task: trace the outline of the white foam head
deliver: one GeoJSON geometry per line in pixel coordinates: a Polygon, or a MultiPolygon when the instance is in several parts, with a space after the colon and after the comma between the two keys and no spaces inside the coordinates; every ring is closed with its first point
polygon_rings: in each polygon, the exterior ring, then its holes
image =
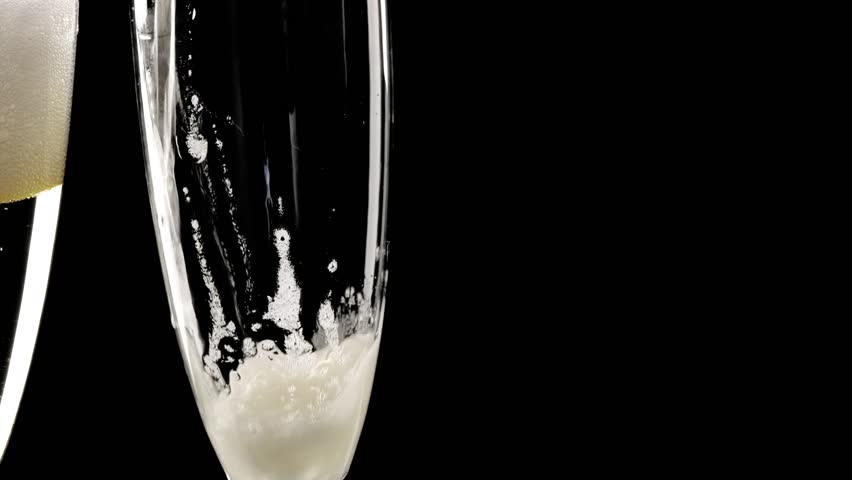
{"type": "Polygon", "coordinates": [[[3,0],[0,4],[0,110],[0,203],[23,199],[62,183],[70,115],[77,25],[77,0],[3,0]]]}

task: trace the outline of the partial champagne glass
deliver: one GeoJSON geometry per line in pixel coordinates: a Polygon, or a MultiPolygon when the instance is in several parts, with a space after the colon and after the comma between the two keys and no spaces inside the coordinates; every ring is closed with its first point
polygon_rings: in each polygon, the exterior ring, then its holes
{"type": "Polygon", "coordinates": [[[132,14],[141,119],[151,205],[172,316],[184,363],[208,435],[226,473],[233,480],[341,480],[349,469],[366,415],[381,337],[386,280],[388,151],[391,125],[390,58],[385,0],[306,0],[246,1],[134,0],[132,14]]]}
{"type": "Polygon", "coordinates": [[[39,326],[50,268],[64,172],[70,116],[77,29],[78,0],[0,0],[0,460],[3,455],[13,426],[29,369],[39,326]]]}

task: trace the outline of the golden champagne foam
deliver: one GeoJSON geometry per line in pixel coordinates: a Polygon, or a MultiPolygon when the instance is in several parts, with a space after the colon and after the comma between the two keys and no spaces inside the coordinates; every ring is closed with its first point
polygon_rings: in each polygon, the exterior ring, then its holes
{"type": "Polygon", "coordinates": [[[24,199],[62,183],[64,170],[71,105],[77,23],[77,0],[0,0],[0,204],[24,199]]]}

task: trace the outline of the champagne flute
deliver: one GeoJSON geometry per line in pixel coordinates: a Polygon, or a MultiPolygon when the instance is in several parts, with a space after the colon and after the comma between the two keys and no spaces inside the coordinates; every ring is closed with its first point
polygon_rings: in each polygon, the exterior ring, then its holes
{"type": "Polygon", "coordinates": [[[60,202],[69,127],[77,27],[78,0],[0,0],[0,460],[3,455],[13,426],[29,369],[37,335],[48,280],[60,202]]]}
{"type": "Polygon", "coordinates": [[[281,0],[247,1],[134,0],[132,14],[140,113],[151,204],[171,313],[185,366],[204,425],[223,468],[231,479],[341,480],[348,472],[366,415],[381,335],[386,274],[387,163],[391,120],[389,47],[385,0],[281,0]]]}

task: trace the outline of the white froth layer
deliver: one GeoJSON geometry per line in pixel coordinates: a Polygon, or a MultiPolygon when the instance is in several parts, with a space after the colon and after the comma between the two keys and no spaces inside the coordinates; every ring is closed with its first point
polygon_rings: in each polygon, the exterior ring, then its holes
{"type": "Polygon", "coordinates": [[[379,343],[372,335],[356,335],[346,339],[337,346],[302,355],[284,354],[270,345],[258,344],[258,354],[245,360],[231,377],[231,391],[216,394],[211,390],[197,390],[196,395],[206,419],[207,430],[224,467],[232,479],[271,480],[339,480],[348,468],[354,454],[370,396],[379,343]]]}

